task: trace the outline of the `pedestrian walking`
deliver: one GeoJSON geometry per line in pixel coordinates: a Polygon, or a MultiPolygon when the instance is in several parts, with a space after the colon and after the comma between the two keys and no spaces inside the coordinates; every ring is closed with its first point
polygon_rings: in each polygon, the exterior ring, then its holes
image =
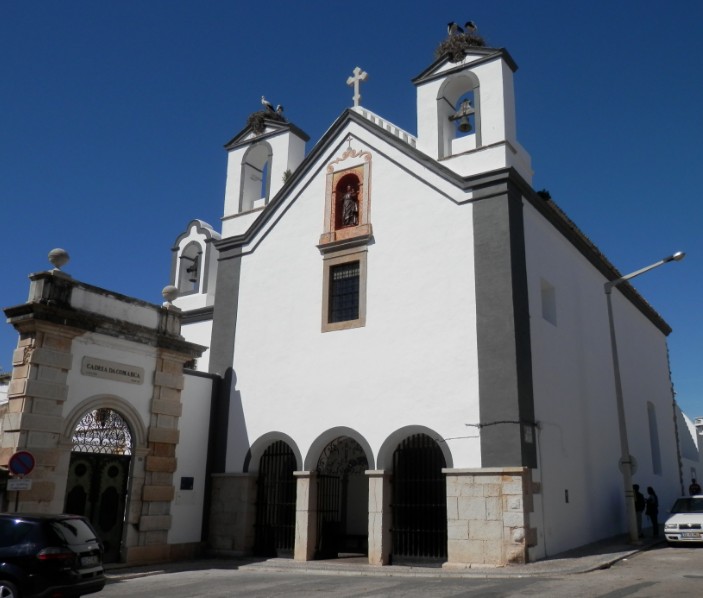
{"type": "Polygon", "coordinates": [[[695,478],[693,478],[689,487],[689,493],[691,496],[701,494],[701,486],[700,486],[695,478]]]}

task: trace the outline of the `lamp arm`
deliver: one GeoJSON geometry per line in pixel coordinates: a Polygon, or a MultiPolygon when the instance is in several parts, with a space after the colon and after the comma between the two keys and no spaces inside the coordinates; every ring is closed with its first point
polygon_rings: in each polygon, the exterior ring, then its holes
{"type": "Polygon", "coordinates": [[[624,282],[632,279],[653,269],[672,261],[679,261],[685,257],[685,253],[681,252],[678,252],[674,254],[645,267],[614,280],[605,282],[605,290],[606,294],[609,294],[612,288],[624,282]]]}

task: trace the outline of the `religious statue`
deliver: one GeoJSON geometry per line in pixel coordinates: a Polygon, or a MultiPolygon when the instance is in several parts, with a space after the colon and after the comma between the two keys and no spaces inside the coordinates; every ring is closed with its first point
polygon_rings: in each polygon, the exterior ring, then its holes
{"type": "Polygon", "coordinates": [[[351,185],[347,185],[346,191],[343,196],[342,209],[342,224],[345,226],[354,226],[358,225],[358,206],[357,199],[358,193],[351,185]]]}

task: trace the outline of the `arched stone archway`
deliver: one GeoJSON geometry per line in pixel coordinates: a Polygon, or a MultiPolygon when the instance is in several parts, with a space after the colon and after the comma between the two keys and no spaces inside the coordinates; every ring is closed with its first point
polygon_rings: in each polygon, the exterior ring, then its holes
{"type": "Polygon", "coordinates": [[[368,550],[368,484],[365,473],[369,465],[364,448],[354,439],[348,436],[339,436],[328,443],[320,455],[317,465],[317,544],[315,552],[316,558],[337,558],[340,553],[359,553],[366,554],[368,550]]]}

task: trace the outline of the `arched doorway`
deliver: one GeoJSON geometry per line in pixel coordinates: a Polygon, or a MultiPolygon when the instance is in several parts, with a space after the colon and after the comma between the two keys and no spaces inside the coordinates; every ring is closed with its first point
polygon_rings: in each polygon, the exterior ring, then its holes
{"type": "Polygon", "coordinates": [[[368,468],[368,460],[362,447],[358,442],[348,436],[340,436],[328,444],[322,452],[317,464],[317,515],[318,539],[315,554],[317,558],[337,558],[340,553],[368,554],[368,482],[364,473],[368,468]]]}
{"type": "Polygon", "coordinates": [[[292,556],[294,547],[295,537],[296,480],[293,473],[296,469],[296,458],[290,446],[283,441],[276,441],[268,447],[261,457],[257,482],[257,498],[254,553],[258,556],[292,556]]]}
{"type": "Polygon", "coordinates": [[[95,528],[105,547],[104,562],[114,562],[119,561],[126,504],[127,483],[129,478],[130,456],[132,452],[132,434],[124,418],[115,410],[108,408],[97,408],[84,414],[74,429],[72,437],[72,448],[65,499],[64,512],[86,516],[95,528]]]}
{"type": "Polygon", "coordinates": [[[447,526],[446,481],[441,469],[447,466],[443,454],[435,440],[425,434],[415,434],[402,441],[397,447],[393,455],[392,512],[392,545],[391,556],[392,562],[413,561],[437,561],[446,560],[447,552],[447,526]]]}

